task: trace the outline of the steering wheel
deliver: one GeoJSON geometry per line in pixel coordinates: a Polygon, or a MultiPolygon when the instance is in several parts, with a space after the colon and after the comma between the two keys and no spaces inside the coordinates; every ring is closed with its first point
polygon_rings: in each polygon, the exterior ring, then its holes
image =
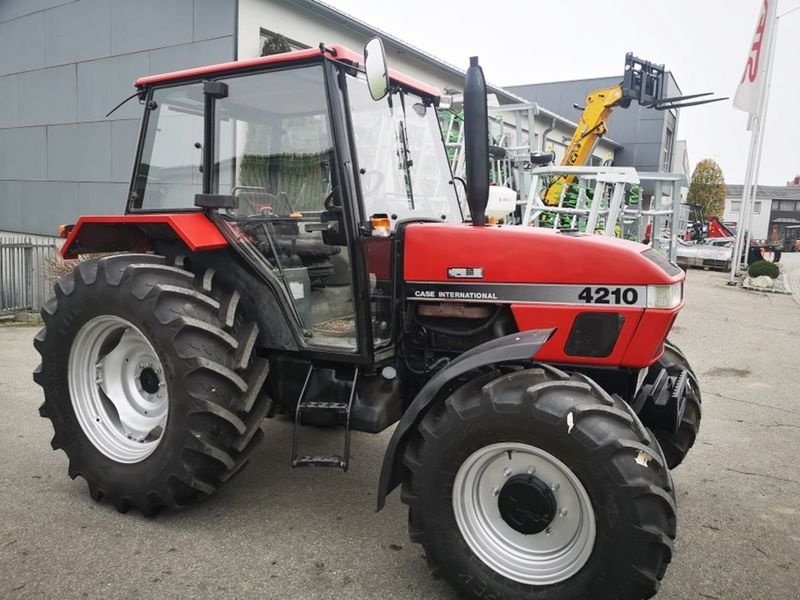
{"type": "Polygon", "coordinates": [[[274,212],[280,204],[287,209],[286,215],[292,214],[294,210],[286,192],[279,192],[277,195],[269,192],[264,189],[240,189],[245,193],[256,197],[249,197],[246,195],[240,195],[236,197],[241,201],[243,199],[248,206],[250,214],[258,214],[262,212],[264,207],[257,205],[266,200],[271,204],[274,212]]]}
{"type": "Polygon", "coordinates": [[[323,202],[323,206],[326,211],[332,211],[336,209],[342,207],[340,202],[337,203],[338,186],[334,186],[328,195],[324,198],[323,202]]]}

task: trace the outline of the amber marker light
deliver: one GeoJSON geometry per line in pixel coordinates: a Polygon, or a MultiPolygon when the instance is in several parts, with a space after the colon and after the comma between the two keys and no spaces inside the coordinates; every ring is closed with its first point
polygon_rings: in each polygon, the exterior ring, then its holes
{"type": "Polygon", "coordinates": [[[373,237],[389,237],[391,230],[391,223],[389,217],[384,214],[375,214],[370,219],[370,223],[373,237]]]}

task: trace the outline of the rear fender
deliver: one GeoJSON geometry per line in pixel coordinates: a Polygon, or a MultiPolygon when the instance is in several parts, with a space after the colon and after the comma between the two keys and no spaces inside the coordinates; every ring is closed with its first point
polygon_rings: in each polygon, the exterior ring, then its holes
{"type": "Polygon", "coordinates": [[[84,253],[127,251],[142,252],[151,249],[151,240],[156,239],[162,240],[179,239],[193,252],[225,248],[228,244],[216,225],[203,213],[199,212],[189,213],[167,213],[100,216],[81,216],[72,229],[61,250],[64,259],[73,259],[84,253]]]}
{"type": "Polygon", "coordinates": [[[555,329],[540,329],[516,333],[492,340],[473,348],[461,355],[435,374],[425,385],[405,412],[397,426],[389,443],[384,459],[379,483],[378,498],[378,511],[384,507],[387,495],[401,483],[403,473],[402,456],[410,435],[422,419],[429,408],[441,398],[441,393],[451,381],[472,370],[491,365],[531,361],[534,356],[553,333],[555,329]]]}

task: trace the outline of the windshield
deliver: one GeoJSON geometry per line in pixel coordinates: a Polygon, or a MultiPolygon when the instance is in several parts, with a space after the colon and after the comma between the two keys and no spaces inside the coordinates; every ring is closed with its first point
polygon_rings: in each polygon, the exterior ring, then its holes
{"type": "Polygon", "coordinates": [[[433,106],[426,106],[421,97],[404,91],[394,92],[381,101],[373,101],[363,77],[349,76],[348,89],[364,204],[367,218],[377,213],[390,215],[393,229],[400,219],[430,217],[450,222],[462,222],[463,218],[444,147],[436,111],[433,106]]]}

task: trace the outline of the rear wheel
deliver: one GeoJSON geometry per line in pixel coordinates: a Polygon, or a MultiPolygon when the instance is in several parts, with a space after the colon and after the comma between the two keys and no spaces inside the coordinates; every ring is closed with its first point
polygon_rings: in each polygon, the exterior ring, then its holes
{"type": "Polygon", "coordinates": [[[408,446],[403,460],[408,472],[403,485],[403,501],[409,505],[409,527],[412,541],[422,544],[432,567],[468,598],[593,599],[642,599],[654,595],[670,561],[675,530],[675,507],[671,480],[657,442],[623,401],[604,392],[597,384],[579,374],[572,377],[554,369],[537,368],[505,374],[492,373],[462,386],[450,398],[427,413],[408,446]]]}
{"type": "Polygon", "coordinates": [[[47,302],[42,312],[45,326],[34,339],[43,361],[33,377],[44,389],[45,399],[39,414],[50,419],[54,428],[53,449],[63,449],[69,458],[69,476],[85,478],[94,499],[109,498],[120,512],[134,507],[149,515],[165,507],[186,506],[212,493],[243,466],[263,435],[260,426],[270,401],[258,393],[268,373],[268,363],[253,354],[258,328],[237,318],[238,293],[224,293],[213,284],[213,270],[198,276],[180,267],[165,264],[163,256],[116,255],[80,264],[74,272],[56,282],[54,298],[47,302]]]}
{"type": "Polygon", "coordinates": [[[675,344],[668,341],[665,344],[664,354],[651,369],[645,382],[653,380],[662,369],[666,369],[670,377],[678,377],[684,369],[688,374],[685,396],[685,407],[677,431],[670,431],[654,428],[653,431],[661,446],[670,469],[674,469],[681,464],[694,444],[699,431],[702,414],[702,403],[699,383],[696,376],[684,354],[675,344]]]}

